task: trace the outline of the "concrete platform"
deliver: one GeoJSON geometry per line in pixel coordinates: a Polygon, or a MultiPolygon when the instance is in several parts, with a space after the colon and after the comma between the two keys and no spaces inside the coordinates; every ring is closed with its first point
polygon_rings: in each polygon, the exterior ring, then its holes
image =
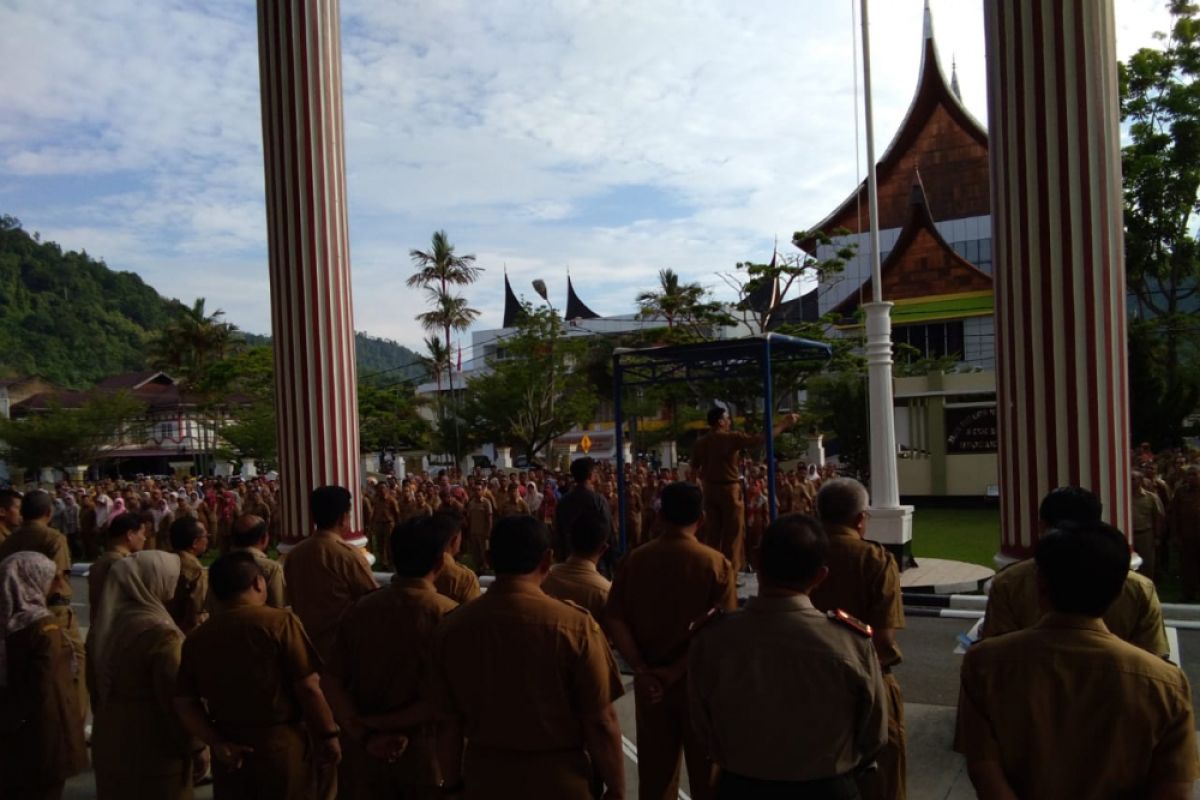
{"type": "Polygon", "coordinates": [[[919,592],[943,595],[968,593],[982,591],[984,583],[995,575],[994,570],[975,564],[944,559],[924,557],[917,559],[917,565],[902,572],[900,578],[902,590],[912,592],[919,592]]]}

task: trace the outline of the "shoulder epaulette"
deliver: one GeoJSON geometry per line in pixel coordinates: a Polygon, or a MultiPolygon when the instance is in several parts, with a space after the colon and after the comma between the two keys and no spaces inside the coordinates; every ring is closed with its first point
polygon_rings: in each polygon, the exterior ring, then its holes
{"type": "Polygon", "coordinates": [[[587,608],[571,600],[564,598],[555,598],[560,602],[581,613],[587,616],[593,632],[599,632],[601,629],[597,620],[591,614],[587,608]]]}
{"type": "Polygon", "coordinates": [[[61,629],[59,625],[52,623],[46,623],[41,627],[41,631],[47,633],[61,629]]]}
{"type": "Polygon", "coordinates": [[[848,628],[864,638],[872,638],[873,634],[873,627],[840,609],[826,611],[826,615],[832,621],[848,628]]]}

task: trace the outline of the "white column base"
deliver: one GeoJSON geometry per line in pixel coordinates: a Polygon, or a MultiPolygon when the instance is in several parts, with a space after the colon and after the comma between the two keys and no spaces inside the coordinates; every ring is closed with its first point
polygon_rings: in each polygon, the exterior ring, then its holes
{"type": "Polygon", "coordinates": [[[901,571],[916,564],[912,554],[912,524],[913,506],[896,506],[885,508],[870,508],[870,520],[867,526],[865,538],[882,545],[893,554],[901,571]]]}

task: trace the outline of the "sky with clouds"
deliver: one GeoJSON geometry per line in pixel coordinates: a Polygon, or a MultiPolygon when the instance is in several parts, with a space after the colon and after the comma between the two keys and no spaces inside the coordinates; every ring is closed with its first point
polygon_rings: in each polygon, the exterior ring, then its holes
{"type": "MultiPolygon", "coordinates": [[[[793,232],[817,222],[851,191],[856,181],[853,9],[859,0],[675,0],[497,0],[342,0],[346,154],[356,328],[418,348],[421,337],[412,306],[422,297],[403,286],[410,248],[427,246],[432,231],[445,228],[460,253],[473,253],[486,272],[467,293],[484,329],[500,325],[504,266],[517,292],[531,297],[530,280],[544,278],[556,303],[564,303],[567,268],[582,298],[600,313],[629,313],[636,293],[655,284],[662,267],[727,294],[719,276],[740,260],[768,260],[776,237],[784,249],[793,232]]],[[[163,294],[186,301],[201,295],[246,331],[268,332],[269,308],[255,10],[250,0],[0,0],[0,48],[9,72],[0,86],[0,212],[19,217],[26,229],[140,275],[163,294]]],[[[880,154],[904,115],[916,84],[924,0],[877,0],[871,7],[876,140],[880,154]]],[[[964,102],[977,118],[987,121],[982,12],[979,0],[931,0],[935,32],[945,72],[955,60],[964,102]]],[[[1116,0],[1119,56],[1155,43],[1152,34],[1169,23],[1163,0],[1116,0]]]]}

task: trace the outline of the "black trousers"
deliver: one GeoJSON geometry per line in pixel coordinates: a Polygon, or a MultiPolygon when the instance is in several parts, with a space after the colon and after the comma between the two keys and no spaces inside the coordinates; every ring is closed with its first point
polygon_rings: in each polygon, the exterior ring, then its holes
{"type": "Polygon", "coordinates": [[[717,788],[716,800],[859,800],[860,796],[855,780],[849,775],[803,782],[775,781],[753,778],[722,771],[717,788]]]}

